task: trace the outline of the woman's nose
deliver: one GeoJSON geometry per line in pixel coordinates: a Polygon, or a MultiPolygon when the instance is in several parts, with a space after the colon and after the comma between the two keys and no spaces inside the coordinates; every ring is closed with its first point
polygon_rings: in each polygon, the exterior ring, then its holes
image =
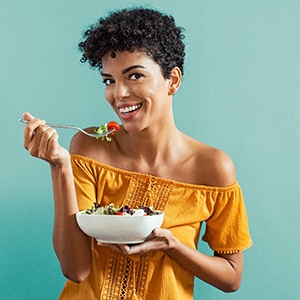
{"type": "Polygon", "coordinates": [[[115,86],[114,94],[114,98],[117,100],[122,100],[127,97],[129,97],[129,89],[127,85],[123,83],[116,83],[115,86]]]}

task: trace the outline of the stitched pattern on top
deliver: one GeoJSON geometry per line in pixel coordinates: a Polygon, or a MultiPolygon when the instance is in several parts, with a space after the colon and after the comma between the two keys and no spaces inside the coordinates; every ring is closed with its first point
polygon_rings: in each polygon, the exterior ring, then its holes
{"type": "MultiPolygon", "coordinates": [[[[145,282],[147,282],[149,264],[153,253],[148,253],[141,255],[126,256],[110,250],[105,272],[105,277],[101,295],[101,299],[110,300],[144,299],[146,291],[145,282]]],[[[163,210],[167,204],[173,189],[172,184],[167,184],[165,183],[161,185],[151,176],[137,176],[132,178],[126,196],[122,205],[127,205],[133,208],[137,208],[142,205],[145,206],[151,206],[156,210],[163,210]]]]}

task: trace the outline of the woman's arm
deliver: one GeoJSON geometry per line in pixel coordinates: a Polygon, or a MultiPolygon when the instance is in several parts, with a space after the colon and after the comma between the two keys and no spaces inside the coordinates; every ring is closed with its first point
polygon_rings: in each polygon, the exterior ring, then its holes
{"type": "Polygon", "coordinates": [[[215,254],[215,256],[208,256],[182,243],[176,238],[172,234],[170,230],[160,228],[156,228],[145,242],[138,245],[131,246],[127,245],[121,245],[104,244],[118,252],[128,255],[145,253],[158,250],[163,251],[198,278],[225,292],[235,292],[239,287],[241,282],[243,265],[243,256],[241,252],[240,253],[227,255],[215,254]]]}
{"type": "Polygon", "coordinates": [[[45,125],[45,121],[35,118],[27,112],[23,117],[29,121],[26,126],[24,132],[24,147],[29,151],[31,155],[46,161],[50,164],[52,179],[54,198],[54,220],[53,243],[56,254],[60,262],[61,268],[64,275],[71,280],[75,282],[80,282],[89,275],[91,268],[91,241],[80,229],[77,224],[75,215],[78,210],[77,201],[69,152],[58,144],[58,136],[55,130],[45,125]]]}
{"type": "Polygon", "coordinates": [[[200,279],[225,292],[233,292],[239,289],[242,277],[243,263],[243,256],[242,252],[234,254],[219,254],[215,253],[215,256],[209,256],[191,248],[174,238],[171,238],[170,247],[166,252],[166,253],[200,279]]]}
{"type": "Polygon", "coordinates": [[[65,277],[75,282],[81,282],[89,275],[91,268],[91,239],[86,236],[79,228],[76,221],[76,214],[78,211],[72,169],[70,164],[62,168],[51,167],[55,208],[55,212],[53,236],[53,243],[55,251],[60,263],[62,271],[65,277]]]}

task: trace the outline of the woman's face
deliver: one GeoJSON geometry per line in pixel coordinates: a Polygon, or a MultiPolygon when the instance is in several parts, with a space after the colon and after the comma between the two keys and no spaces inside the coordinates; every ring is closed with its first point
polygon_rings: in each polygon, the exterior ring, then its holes
{"type": "Polygon", "coordinates": [[[115,58],[110,57],[110,53],[105,55],[102,60],[102,78],[106,86],[105,93],[105,97],[119,117],[127,131],[137,132],[146,128],[156,122],[161,122],[163,117],[169,114],[172,109],[171,105],[171,97],[169,92],[170,80],[163,77],[160,66],[157,64],[144,52],[135,51],[131,53],[127,52],[117,52],[115,58]]]}

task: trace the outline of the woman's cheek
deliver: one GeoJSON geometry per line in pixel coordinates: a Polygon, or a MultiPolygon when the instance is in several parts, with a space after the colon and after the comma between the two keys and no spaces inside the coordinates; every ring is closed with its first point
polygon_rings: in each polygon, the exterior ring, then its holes
{"type": "Polygon", "coordinates": [[[131,90],[133,94],[139,98],[145,99],[154,94],[154,90],[151,87],[147,86],[137,85],[133,87],[132,88],[131,90]]]}

